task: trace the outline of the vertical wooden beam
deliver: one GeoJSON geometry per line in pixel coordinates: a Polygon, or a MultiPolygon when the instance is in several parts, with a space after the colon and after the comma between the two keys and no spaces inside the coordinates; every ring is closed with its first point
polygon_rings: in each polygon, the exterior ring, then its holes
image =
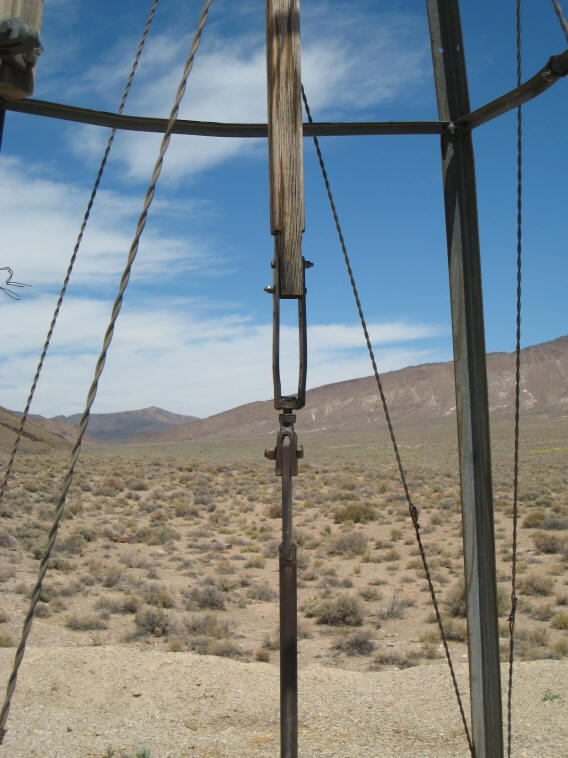
{"type": "MultiPolygon", "coordinates": [[[[472,736],[476,758],[500,758],[503,754],[502,713],[498,627],[488,399],[474,158],[471,131],[452,127],[442,138],[442,160],[450,284],[459,447],[467,609],[472,726],[472,736]]],[[[470,111],[458,0],[427,0],[431,42],[439,116],[441,120],[453,122],[470,111]]]]}
{"type": "MultiPolygon", "coordinates": [[[[27,97],[33,93],[35,81],[35,67],[22,70],[0,60],[0,97],[11,99],[19,99],[27,97]]],[[[43,0],[0,0],[0,21],[16,17],[21,19],[24,23],[39,35],[41,27],[43,8],[43,0]]]]}
{"type": "Polygon", "coordinates": [[[302,234],[305,227],[303,181],[301,78],[300,27],[300,0],[266,0],[267,87],[270,202],[271,228],[275,244],[275,263],[278,274],[279,294],[280,298],[298,298],[304,295],[304,272],[302,254],[302,234]]]}

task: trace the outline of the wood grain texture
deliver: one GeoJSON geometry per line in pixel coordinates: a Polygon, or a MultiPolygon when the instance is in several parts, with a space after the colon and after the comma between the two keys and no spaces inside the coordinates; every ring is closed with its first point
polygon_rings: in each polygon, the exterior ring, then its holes
{"type": "Polygon", "coordinates": [[[304,274],[302,254],[302,235],[305,226],[303,180],[301,87],[301,62],[299,16],[299,0],[266,0],[268,126],[270,199],[271,231],[275,238],[275,258],[279,273],[280,298],[301,297],[304,293],[304,274]]]}
{"type": "MultiPolygon", "coordinates": [[[[10,99],[18,99],[27,97],[33,93],[35,81],[35,69],[30,69],[26,71],[22,71],[0,61],[0,96],[10,99]]],[[[0,0],[0,20],[16,17],[21,18],[24,23],[39,33],[41,28],[43,8],[43,0],[0,0]]]]}

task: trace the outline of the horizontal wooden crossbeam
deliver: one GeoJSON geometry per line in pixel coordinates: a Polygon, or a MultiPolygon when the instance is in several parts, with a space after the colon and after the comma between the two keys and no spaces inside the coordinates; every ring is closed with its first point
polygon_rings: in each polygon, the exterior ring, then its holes
{"type": "Polygon", "coordinates": [[[546,65],[534,76],[519,87],[507,93],[476,110],[458,119],[456,125],[472,129],[485,123],[523,104],[539,95],[568,73],[568,49],[559,55],[551,57],[546,65]]]}
{"type": "MultiPolygon", "coordinates": [[[[157,133],[164,133],[167,126],[167,119],[124,115],[33,99],[0,101],[0,109],[123,130],[157,133]]],[[[547,64],[534,76],[519,87],[456,120],[455,126],[472,129],[515,108],[539,95],[568,73],[568,49],[561,54],[551,57],[547,64]]],[[[431,134],[442,134],[451,124],[443,121],[384,121],[380,122],[318,122],[302,124],[304,137],[323,136],[406,135],[431,134]]],[[[177,120],[172,133],[180,134],[232,138],[268,138],[267,124],[222,123],[186,120],[177,120]]]]}
{"type": "MultiPolygon", "coordinates": [[[[167,125],[167,119],[123,115],[33,99],[26,99],[18,101],[7,101],[2,105],[8,110],[93,125],[132,131],[164,133],[167,125]]],[[[444,122],[432,121],[390,122],[326,122],[303,125],[303,133],[305,137],[322,136],[344,136],[386,134],[441,134],[447,126],[444,122]]],[[[182,120],[177,120],[172,133],[190,135],[237,138],[268,138],[267,124],[224,123],[182,120]]]]}

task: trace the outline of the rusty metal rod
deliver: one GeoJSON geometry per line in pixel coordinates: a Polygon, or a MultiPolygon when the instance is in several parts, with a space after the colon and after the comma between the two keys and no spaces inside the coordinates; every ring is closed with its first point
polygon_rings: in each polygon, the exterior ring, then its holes
{"type": "Polygon", "coordinates": [[[296,465],[296,449],[292,438],[287,435],[282,438],[281,462],[282,466],[282,543],[279,548],[280,629],[280,694],[281,716],[281,758],[298,758],[298,703],[297,680],[297,575],[296,546],[292,541],[292,473],[296,465]]]}

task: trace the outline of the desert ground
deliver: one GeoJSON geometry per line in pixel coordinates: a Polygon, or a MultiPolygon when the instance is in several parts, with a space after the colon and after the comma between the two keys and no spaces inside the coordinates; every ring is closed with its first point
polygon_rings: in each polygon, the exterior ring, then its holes
{"type": "MultiPolygon", "coordinates": [[[[8,756],[214,756],[275,755],[278,751],[278,546],[280,538],[280,480],[262,452],[274,439],[254,438],[164,445],[98,446],[85,449],[79,462],[31,634],[2,753],[8,756]]],[[[306,452],[294,485],[294,523],[299,562],[300,751],[305,756],[467,755],[467,748],[406,503],[385,431],[331,433],[299,433],[306,452]]],[[[567,680],[568,642],[568,525],[567,422],[532,418],[522,427],[518,577],[513,730],[516,755],[568,756],[567,680]]],[[[399,429],[401,452],[414,502],[419,510],[422,535],[467,709],[467,654],[458,466],[453,425],[434,424],[399,429]]],[[[68,452],[20,455],[0,512],[0,667],[7,678],[68,459],[68,452]]],[[[511,569],[512,429],[501,421],[492,427],[497,573],[503,662],[507,659],[511,569]]]]}

